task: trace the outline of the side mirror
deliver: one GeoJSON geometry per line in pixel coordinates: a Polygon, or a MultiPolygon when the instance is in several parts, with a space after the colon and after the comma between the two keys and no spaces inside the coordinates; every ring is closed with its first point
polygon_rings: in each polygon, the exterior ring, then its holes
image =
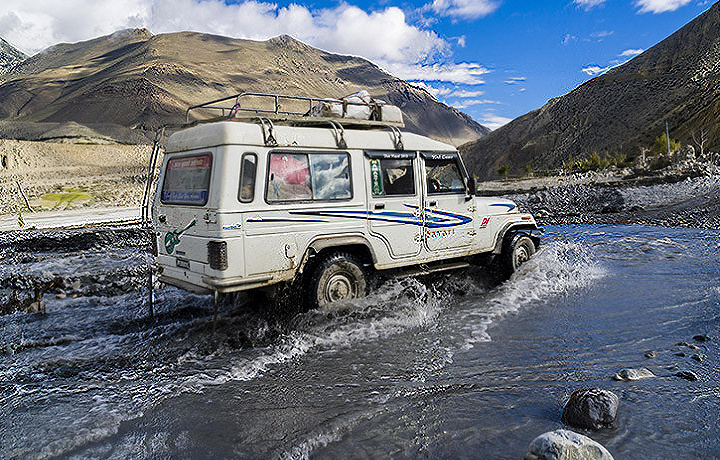
{"type": "Polygon", "coordinates": [[[466,187],[468,195],[472,196],[476,195],[477,189],[477,180],[475,177],[471,177],[466,180],[466,187]]]}

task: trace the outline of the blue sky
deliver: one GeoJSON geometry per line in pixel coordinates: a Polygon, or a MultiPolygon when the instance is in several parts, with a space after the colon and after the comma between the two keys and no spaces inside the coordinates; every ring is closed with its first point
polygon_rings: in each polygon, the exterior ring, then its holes
{"type": "Polygon", "coordinates": [[[493,130],[516,117],[540,107],[551,98],[565,94],[583,82],[651,47],[684,25],[712,5],[710,0],[423,0],[411,1],[377,0],[319,1],[202,0],[53,0],[3,0],[0,10],[0,36],[29,55],[56,43],[82,41],[129,27],[144,27],[155,33],[189,30],[260,40],[287,33],[311,45],[329,51],[366,57],[396,76],[423,85],[440,100],[464,111],[493,130]]]}

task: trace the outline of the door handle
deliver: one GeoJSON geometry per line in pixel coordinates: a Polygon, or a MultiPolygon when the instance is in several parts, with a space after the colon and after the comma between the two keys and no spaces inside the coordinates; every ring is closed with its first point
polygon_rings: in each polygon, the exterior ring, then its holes
{"type": "Polygon", "coordinates": [[[374,205],[374,209],[378,210],[383,209],[385,209],[385,204],[383,203],[377,203],[374,205]]]}
{"type": "Polygon", "coordinates": [[[437,205],[437,201],[430,201],[429,203],[428,201],[428,206],[431,207],[433,207],[437,205]]]}

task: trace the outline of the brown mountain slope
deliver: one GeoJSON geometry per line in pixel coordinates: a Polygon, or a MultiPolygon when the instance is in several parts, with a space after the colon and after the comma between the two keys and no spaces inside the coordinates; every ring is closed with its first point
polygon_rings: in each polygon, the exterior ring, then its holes
{"type": "Polygon", "coordinates": [[[187,106],[246,91],[271,92],[319,97],[340,97],[363,89],[402,108],[408,130],[424,133],[458,145],[486,134],[488,130],[464,114],[439,102],[427,93],[391,76],[364,59],[328,53],[311,47],[288,36],[283,36],[261,42],[188,32],[154,35],[143,29],[120,32],[81,43],[56,45],[28,59],[6,76],[5,83],[0,86],[0,118],[5,119],[48,122],[111,123],[152,130],[166,123],[183,121],[187,106]]]}
{"type": "MultiPolygon", "coordinates": [[[[486,137],[462,147],[464,157],[472,170],[482,178],[497,177],[496,169],[503,164],[509,164],[515,174],[523,171],[525,165],[530,164],[535,170],[559,167],[568,157],[583,158],[594,152],[622,152],[636,156],[642,147],[652,147],[653,140],[664,132],[667,119],[672,136],[688,144],[692,143],[692,133],[702,126],[710,127],[718,123],[720,112],[720,3],[716,3],[707,11],[666,39],[627,63],[583,84],[567,95],[551,100],[543,107],[518,118],[486,137]]],[[[717,146],[720,133],[716,133],[709,144],[717,146]]]]}

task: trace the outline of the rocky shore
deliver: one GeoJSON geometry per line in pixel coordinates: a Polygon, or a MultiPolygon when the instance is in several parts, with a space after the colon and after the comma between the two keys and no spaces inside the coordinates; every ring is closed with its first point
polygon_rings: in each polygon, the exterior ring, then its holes
{"type": "Polygon", "coordinates": [[[517,202],[520,208],[532,213],[543,224],[621,223],[701,228],[720,228],[720,167],[710,162],[686,161],[656,172],[637,173],[629,169],[616,169],[572,175],[487,182],[480,184],[479,193],[483,195],[503,196],[517,202]]]}

